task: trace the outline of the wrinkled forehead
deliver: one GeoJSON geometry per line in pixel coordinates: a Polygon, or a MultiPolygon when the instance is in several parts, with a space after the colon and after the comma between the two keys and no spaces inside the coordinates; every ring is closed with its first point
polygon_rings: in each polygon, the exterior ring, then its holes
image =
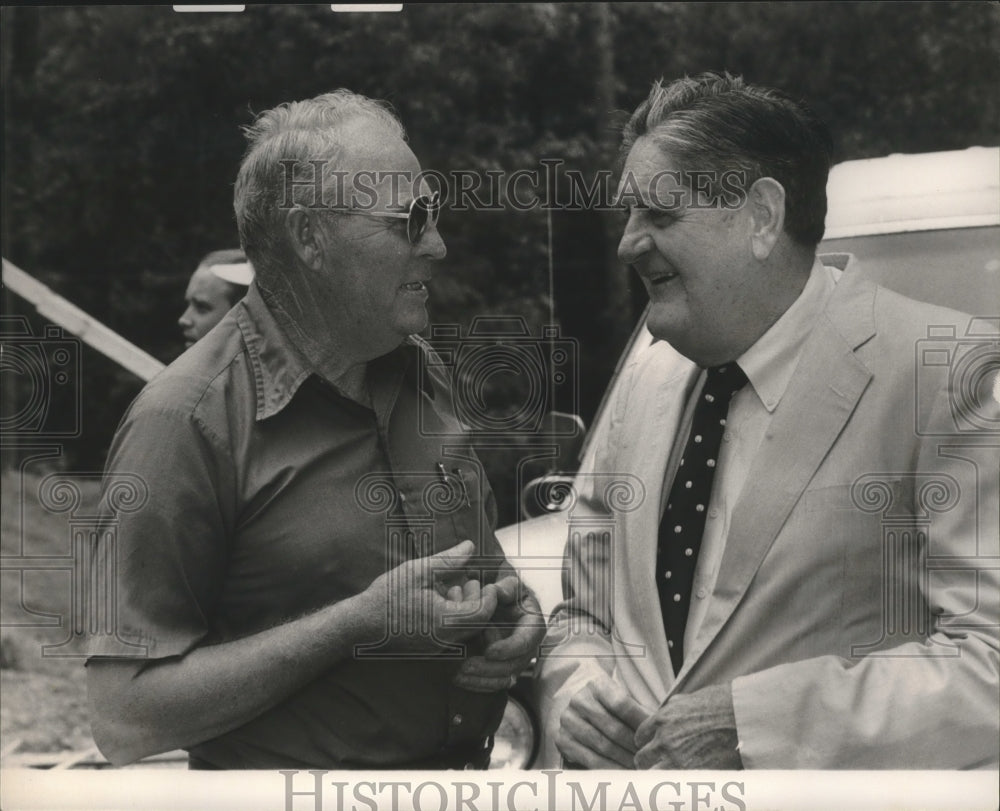
{"type": "Polygon", "coordinates": [[[419,161],[407,143],[398,135],[380,123],[366,118],[358,118],[339,127],[338,139],[343,145],[336,162],[338,171],[342,173],[346,188],[356,190],[374,190],[380,201],[384,200],[390,206],[406,206],[417,195],[430,193],[431,189],[419,161]]]}
{"type": "Polygon", "coordinates": [[[615,199],[619,205],[649,205],[659,197],[684,188],[681,182],[682,176],[678,164],[663,146],[655,142],[647,134],[637,139],[627,154],[618,183],[615,199]]]}

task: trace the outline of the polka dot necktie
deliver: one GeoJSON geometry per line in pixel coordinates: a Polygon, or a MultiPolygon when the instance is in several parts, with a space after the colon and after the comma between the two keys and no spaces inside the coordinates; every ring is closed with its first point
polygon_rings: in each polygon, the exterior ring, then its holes
{"type": "Polygon", "coordinates": [[[657,561],[657,582],[664,625],[674,672],[678,673],[683,662],[683,639],[688,616],[695,569],[703,535],[715,471],[731,398],[746,384],[747,378],[736,362],[708,368],[706,381],[695,408],[690,432],[669,494],[659,530],[657,561]]]}

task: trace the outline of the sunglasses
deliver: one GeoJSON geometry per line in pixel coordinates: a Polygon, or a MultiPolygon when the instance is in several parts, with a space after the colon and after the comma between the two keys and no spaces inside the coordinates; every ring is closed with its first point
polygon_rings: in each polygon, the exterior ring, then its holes
{"type": "Polygon", "coordinates": [[[442,206],[440,192],[436,191],[429,195],[421,195],[414,198],[410,203],[407,212],[370,211],[342,208],[335,209],[341,213],[383,218],[407,219],[407,235],[410,245],[416,245],[420,240],[428,227],[436,226],[442,206]]]}

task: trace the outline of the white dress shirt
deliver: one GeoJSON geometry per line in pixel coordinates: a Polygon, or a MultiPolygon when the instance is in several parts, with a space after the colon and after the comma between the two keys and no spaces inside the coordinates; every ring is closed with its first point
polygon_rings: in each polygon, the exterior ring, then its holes
{"type": "MultiPolygon", "coordinates": [[[[835,286],[840,271],[825,267],[817,258],[801,294],[778,320],[737,361],[749,380],[748,384],[732,399],[724,433],[692,589],[690,610],[685,631],[685,651],[691,648],[708,608],[708,597],[712,594],[730,527],[731,514],[745,483],[753,458],[767,434],[772,415],[779,404],[800,357],[803,345],[835,286]]],[[[706,379],[703,372],[698,378],[687,403],[679,443],[684,447],[693,417],[694,405],[706,379]]],[[[663,490],[665,498],[670,488],[668,483],[663,490]]]]}

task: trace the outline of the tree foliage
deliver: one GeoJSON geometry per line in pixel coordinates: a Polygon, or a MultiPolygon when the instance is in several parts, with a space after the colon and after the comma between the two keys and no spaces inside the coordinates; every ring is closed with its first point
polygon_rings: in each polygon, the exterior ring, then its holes
{"type": "MultiPolygon", "coordinates": [[[[423,165],[443,171],[534,168],[548,156],[587,173],[611,166],[615,149],[614,125],[643,98],[653,78],[725,69],[806,98],[833,125],[841,160],[895,152],[942,150],[997,142],[1000,20],[993,3],[717,3],[413,5],[398,14],[332,14],[329,6],[248,6],[243,14],[179,14],[171,6],[4,7],[4,255],[166,362],[181,350],[174,323],[188,276],[201,254],[236,243],[231,188],[245,143],[239,129],[265,108],[342,86],[389,101],[400,114],[423,165]]],[[[548,320],[548,229],[544,211],[447,212],[442,224],[450,255],[435,285],[433,320],[467,325],[475,313],[521,314],[535,331],[548,320]]],[[[553,213],[556,312],[565,333],[581,342],[581,411],[591,414],[644,295],[614,261],[615,231],[604,217],[586,211],[553,213]]],[[[79,455],[98,466],[115,423],[137,386],[125,373],[93,363],[87,425],[79,455]]]]}

